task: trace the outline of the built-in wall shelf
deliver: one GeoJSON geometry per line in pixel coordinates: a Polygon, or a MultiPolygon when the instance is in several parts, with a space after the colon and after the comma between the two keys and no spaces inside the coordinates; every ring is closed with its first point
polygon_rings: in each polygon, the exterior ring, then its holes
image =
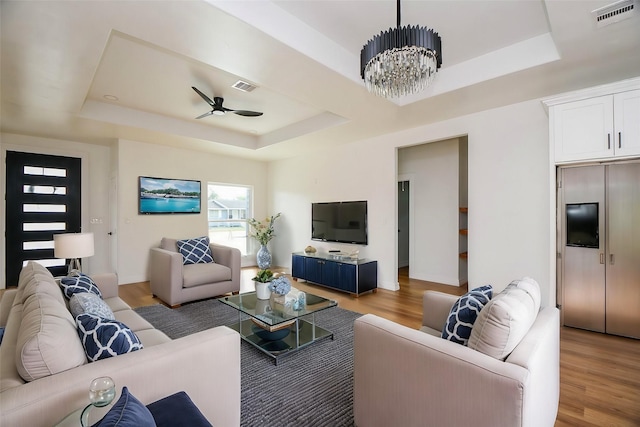
{"type": "Polygon", "coordinates": [[[462,260],[467,260],[468,256],[467,249],[467,245],[468,227],[467,229],[468,221],[467,217],[468,211],[468,207],[459,207],[459,232],[460,236],[459,247],[459,258],[462,260]]]}

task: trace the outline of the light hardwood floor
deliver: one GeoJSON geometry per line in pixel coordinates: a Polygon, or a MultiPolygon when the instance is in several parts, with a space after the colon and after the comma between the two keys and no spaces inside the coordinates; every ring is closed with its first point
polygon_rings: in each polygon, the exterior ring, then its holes
{"type": "MultiPolygon", "coordinates": [[[[578,426],[584,427],[597,426],[640,426],[640,341],[564,327],[561,330],[561,390],[559,412],[555,427],[578,426]]],[[[380,289],[375,293],[363,295],[358,298],[325,288],[296,281],[294,286],[301,290],[337,300],[339,305],[346,309],[362,313],[373,313],[412,328],[419,328],[422,316],[422,295],[425,290],[432,289],[459,295],[463,294],[468,289],[409,279],[406,270],[401,270],[399,275],[400,291],[394,292],[380,289]]],[[[120,296],[133,307],[160,303],[151,294],[148,282],[120,286],[120,296]]],[[[243,269],[241,291],[245,292],[253,290],[252,278],[256,270],[252,268],[243,269]]]]}

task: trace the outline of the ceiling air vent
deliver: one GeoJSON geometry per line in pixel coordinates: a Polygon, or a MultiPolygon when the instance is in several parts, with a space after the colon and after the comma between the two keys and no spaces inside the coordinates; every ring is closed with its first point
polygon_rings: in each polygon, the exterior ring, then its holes
{"type": "Polygon", "coordinates": [[[598,28],[615,23],[625,19],[630,18],[636,15],[636,9],[635,0],[623,0],[597,9],[592,12],[596,21],[596,25],[598,28]]]}
{"type": "Polygon", "coordinates": [[[240,90],[244,92],[251,92],[258,87],[250,83],[240,80],[239,80],[231,86],[234,88],[240,90]]]}

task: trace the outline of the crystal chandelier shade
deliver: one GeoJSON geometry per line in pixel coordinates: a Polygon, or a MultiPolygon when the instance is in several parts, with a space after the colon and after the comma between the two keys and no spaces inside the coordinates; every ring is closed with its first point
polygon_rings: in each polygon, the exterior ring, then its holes
{"type": "Polygon", "coordinates": [[[395,98],[415,93],[424,90],[433,80],[442,63],[441,46],[441,40],[438,34],[431,29],[416,26],[400,27],[400,0],[398,0],[398,26],[373,37],[363,48],[361,52],[361,75],[368,90],[372,93],[387,98],[395,98]]]}

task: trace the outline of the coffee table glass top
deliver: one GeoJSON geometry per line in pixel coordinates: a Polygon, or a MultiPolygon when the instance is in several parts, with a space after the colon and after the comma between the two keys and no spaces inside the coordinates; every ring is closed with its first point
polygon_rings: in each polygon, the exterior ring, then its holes
{"type": "Polygon", "coordinates": [[[258,300],[255,292],[241,294],[223,297],[218,300],[256,319],[269,326],[276,326],[283,323],[288,323],[301,317],[309,315],[325,309],[337,306],[337,302],[332,300],[308,293],[306,295],[306,304],[304,308],[300,310],[295,310],[275,301],[273,297],[269,300],[258,300]]]}

